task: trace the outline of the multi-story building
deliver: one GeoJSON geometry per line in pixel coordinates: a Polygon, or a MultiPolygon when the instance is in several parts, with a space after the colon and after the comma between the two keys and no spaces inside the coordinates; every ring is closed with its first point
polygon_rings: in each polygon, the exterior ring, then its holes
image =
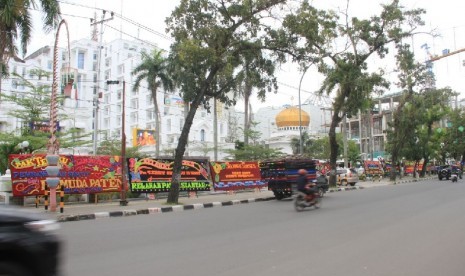
{"type": "MultiPolygon", "coordinates": [[[[68,119],[59,121],[61,129],[68,130],[73,128],[89,134],[88,141],[94,140],[93,146],[66,149],[60,148],[61,153],[93,154],[96,147],[105,139],[114,138],[121,139],[122,129],[122,112],[125,108],[125,130],[127,146],[139,145],[144,135],[151,138],[149,143],[142,143],[140,151],[155,155],[155,143],[160,143],[160,154],[166,156],[174,153],[184,122],[186,113],[185,104],[177,91],[157,91],[157,100],[160,112],[160,141],[154,141],[155,125],[154,103],[147,84],[143,82],[139,90],[133,91],[135,76],[131,75],[135,67],[141,63],[142,52],[151,52],[155,47],[151,44],[137,40],[132,41],[119,39],[104,44],[99,52],[99,42],[88,39],[81,39],[71,43],[69,54],[67,49],[59,49],[57,68],[60,76],[69,75],[75,80],[71,88],[65,91],[66,99],[59,112],[67,115],[68,119]],[[108,85],[107,80],[117,80],[119,84],[108,85]],[[123,92],[125,92],[125,104],[123,108],[123,92]]],[[[227,109],[219,102],[216,109],[218,150],[215,155],[214,144],[215,131],[214,124],[214,113],[201,108],[197,112],[189,136],[189,143],[185,155],[196,156],[207,156],[213,159],[223,160],[228,155],[222,150],[235,147],[233,141],[229,139],[230,120],[235,117],[234,109],[227,109]]],[[[37,67],[52,73],[53,65],[53,47],[46,46],[26,58],[24,63],[12,60],[9,67],[26,77],[30,69],[37,67]]],[[[12,131],[20,128],[22,123],[8,116],[8,110],[15,107],[10,103],[2,102],[0,110],[0,131],[12,131]]],[[[13,77],[2,81],[2,92],[21,94],[27,90],[19,84],[18,79],[13,77]]],[[[52,85],[52,77],[34,81],[38,84],[52,85]]]]}

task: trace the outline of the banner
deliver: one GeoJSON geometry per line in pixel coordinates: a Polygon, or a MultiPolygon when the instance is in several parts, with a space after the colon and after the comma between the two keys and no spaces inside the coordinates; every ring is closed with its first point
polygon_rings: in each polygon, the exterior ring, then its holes
{"type": "MultiPolygon", "coordinates": [[[[414,161],[405,161],[404,164],[404,170],[405,174],[413,174],[415,169],[415,166],[416,162],[414,161]]],[[[417,171],[421,171],[423,168],[423,161],[422,161],[418,163],[417,167],[417,171]]]]}
{"type": "Polygon", "coordinates": [[[155,135],[155,130],[141,129],[134,128],[133,131],[133,146],[141,146],[154,145],[156,144],[155,135]]]}
{"type": "MultiPolygon", "coordinates": [[[[129,174],[129,182],[130,190],[134,192],[166,192],[170,190],[171,186],[171,180],[173,172],[174,158],[155,159],[149,158],[144,158],[140,159],[134,158],[128,158],[129,174]]],[[[208,159],[196,158],[182,160],[182,165],[180,187],[180,191],[210,191],[211,185],[211,179],[209,171],[209,163],[208,159]]]]}
{"type": "Polygon", "coordinates": [[[213,181],[215,190],[233,190],[249,188],[258,188],[266,186],[266,182],[263,180],[261,180],[261,175],[259,166],[258,162],[211,162],[210,164],[212,176],[213,181]]]}
{"type": "Polygon", "coordinates": [[[383,175],[383,170],[381,165],[379,161],[375,161],[365,160],[364,162],[365,174],[368,175],[383,175]]]}
{"type": "MultiPolygon", "coordinates": [[[[121,191],[121,161],[119,156],[106,156],[60,155],[59,164],[61,167],[58,176],[60,180],[57,190],[60,190],[62,184],[66,194],[84,194],[108,192],[117,192],[121,191]]],[[[23,196],[44,195],[47,173],[45,169],[48,165],[45,154],[19,154],[15,155],[9,155],[9,167],[11,171],[12,188],[14,196],[23,196]]]]}

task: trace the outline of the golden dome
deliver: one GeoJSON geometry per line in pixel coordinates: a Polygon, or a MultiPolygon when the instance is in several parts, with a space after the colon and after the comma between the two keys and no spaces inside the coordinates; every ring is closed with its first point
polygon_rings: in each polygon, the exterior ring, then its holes
{"type": "MultiPolygon", "coordinates": [[[[300,125],[299,114],[300,109],[296,107],[288,107],[277,114],[275,118],[275,121],[278,128],[284,127],[297,126],[297,127],[300,125]]],[[[304,127],[308,127],[310,122],[310,117],[308,113],[302,110],[301,113],[301,126],[304,127]]]]}

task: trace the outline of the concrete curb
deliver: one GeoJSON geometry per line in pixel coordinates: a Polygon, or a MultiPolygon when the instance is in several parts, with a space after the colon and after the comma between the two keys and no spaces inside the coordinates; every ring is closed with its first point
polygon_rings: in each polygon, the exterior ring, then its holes
{"type": "Polygon", "coordinates": [[[183,211],[217,207],[230,206],[249,203],[267,201],[276,199],[273,197],[265,197],[263,198],[253,198],[241,200],[233,200],[220,202],[202,203],[198,203],[186,205],[178,205],[163,207],[157,207],[134,210],[113,211],[109,212],[98,212],[91,214],[67,215],[62,216],[58,217],[57,222],[66,222],[88,220],[93,220],[106,218],[121,217],[131,216],[138,215],[148,215],[183,211]]]}

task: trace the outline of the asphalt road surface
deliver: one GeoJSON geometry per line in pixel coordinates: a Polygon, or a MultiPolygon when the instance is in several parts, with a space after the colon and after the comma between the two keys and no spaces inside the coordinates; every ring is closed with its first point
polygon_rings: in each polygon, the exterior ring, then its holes
{"type": "Polygon", "coordinates": [[[63,223],[60,231],[65,241],[64,271],[66,276],[83,275],[175,275],[203,276],[256,275],[296,275],[343,276],[386,275],[457,276],[465,274],[465,179],[458,182],[432,180],[414,183],[327,194],[320,210],[310,209],[296,213],[290,200],[262,202],[180,212],[63,223]]]}

